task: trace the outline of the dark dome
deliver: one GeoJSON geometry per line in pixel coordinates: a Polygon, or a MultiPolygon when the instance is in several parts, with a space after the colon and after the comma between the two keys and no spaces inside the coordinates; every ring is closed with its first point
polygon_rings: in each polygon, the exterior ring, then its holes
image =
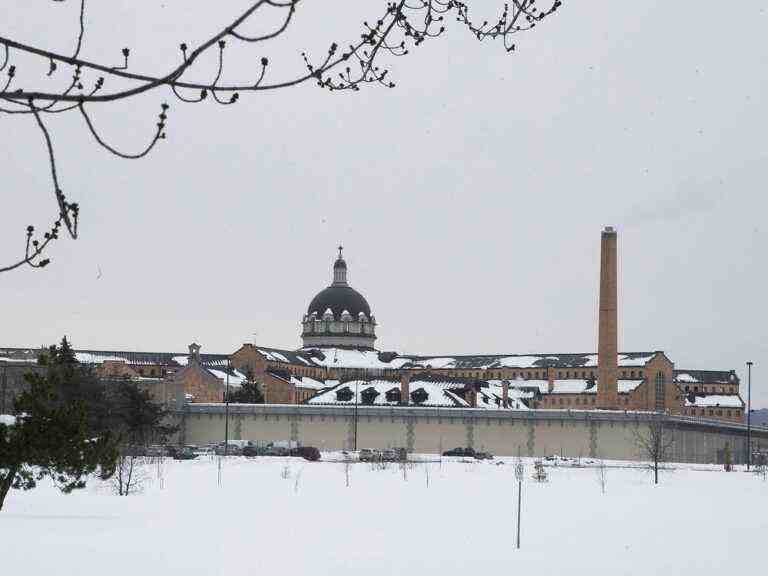
{"type": "Polygon", "coordinates": [[[369,305],[363,296],[348,285],[333,285],[323,290],[314,297],[309,306],[308,310],[308,314],[317,313],[318,318],[321,318],[324,312],[330,307],[336,319],[340,319],[342,313],[345,309],[356,319],[361,311],[370,319],[371,315],[369,305]]]}

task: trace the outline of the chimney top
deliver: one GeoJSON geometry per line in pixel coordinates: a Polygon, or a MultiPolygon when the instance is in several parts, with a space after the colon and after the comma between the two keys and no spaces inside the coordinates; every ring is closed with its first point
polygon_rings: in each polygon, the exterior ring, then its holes
{"type": "Polygon", "coordinates": [[[612,226],[605,226],[603,230],[603,233],[606,234],[615,234],[616,232],[615,228],[612,226]]]}

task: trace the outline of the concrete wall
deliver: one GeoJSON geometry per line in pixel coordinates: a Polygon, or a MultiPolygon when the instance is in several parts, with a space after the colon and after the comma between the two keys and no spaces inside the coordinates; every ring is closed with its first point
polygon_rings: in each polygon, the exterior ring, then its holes
{"type": "MultiPolygon", "coordinates": [[[[358,407],[356,419],[354,406],[229,405],[229,437],[233,439],[261,440],[294,440],[326,450],[353,449],[357,421],[357,448],[381,448],[404,447],[413,452],[434,453],[460,446],[470,446],[502,456],[542,456],[551,454],[625,460],[646,459],[638,446],[637,434],[647,434],[649,423],[659,416],[647,413],[601,412],[543,410],[532,411],[492,412],[485,410],[457,409],[358,407]]],[[[743,425],[672,416],[660,416],[664,421],[664,433],[674,438],[671,460],[682,462],[719,463],[727,443],[736,464],[746,459],[746,429],[743,425]]],[[[198,405],[189,405],[178,415],[184,426],[179,441],[189,444],[213,444],[224,440],[225,409],[223,405],[198,405]]],[[[753,442],[768,448],[768,429],[753,430],[753,442]]]]}

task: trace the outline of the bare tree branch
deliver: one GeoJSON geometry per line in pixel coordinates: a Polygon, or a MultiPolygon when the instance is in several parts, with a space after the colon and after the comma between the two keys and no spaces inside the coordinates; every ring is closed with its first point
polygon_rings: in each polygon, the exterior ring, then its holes
{"type": "MultiPolygon", "coordinates": [[[[315,59],[302,51],[306,72],[280,82],[266,82],[269,60],[261,56],[258,77],[228,84],[220,84],[224,70],[227,38],[231,37],[247,46],[260,46],[280,37],[295,20],[301,0],[255,0],[228,24],[191,49],[184,43],[180,44],[181,62],[161,75],[137,72],[130,69],[130,48],[121,48],[122,64],[118,66],[81,57],[86,31],[86,1],[80,0],[74,49],[70,56],[0,35],[0,46],[3,52],[0,72],[5,71],[6,80],[0,79],[0,114],[32,115],[44,135],[59,217],[41,239],[34,236],[34,226],[27,227],[24,257],[0,270],[4,272],[24,266],[43,267],[50,261],[42,254],[58,236],[59,227],[64,226],[72,239],[77,238],[78,205],[67,200],[60,188],[52,139],[42,116],[78,111],[96,142],[111,153],[124,159],[140,159],[150,153],[159,141],[164,139],[168,105],[164,103],[152,139],[145,149],[133,153],[125,152],[108,143],[96,129],[87,104],[117,102],[167,87],[180,102],[192,104],[206,101],[209,94],[216,103],[227,106],[238,103],[240,94],[282,89],[314,81],[319,87],[332,91],[358,91],[365,83],[394,88],[387,69],[378,63],[383,56],[400,57],[425,41],[444,35],[446,17],[450,14],[478,40],[501,39],[507,52],[514,50],[513,35],[531,29],[561,6],[561,0],[555,0],[547,10],[538,10],[535,0],[512,0],[495,22],[474,23],[466,3],[455,0],[400,0],[387,2],[384,13],[372,23],[364,22],[360,38],[343,49],[334,41],[321,58],[315,59]],[[72,79],[63,90],[53,91],[42,84],[27,81],[18,89],[17,76],[21,71],[14,62],[16,54],[42,59],[49,64],[46,77],[54,76],[61,67],[72,69],[72,79]],[[183,78],[199,62],[201,55],[218,48],[216,71],[210,84],[183,78]],[[259,14],[269,10],[285,11],[278,26],[268,33],[252,36],[241,31],[259,14]]],[[[61,4],[67,0],[52,0],[61,4]]]]}

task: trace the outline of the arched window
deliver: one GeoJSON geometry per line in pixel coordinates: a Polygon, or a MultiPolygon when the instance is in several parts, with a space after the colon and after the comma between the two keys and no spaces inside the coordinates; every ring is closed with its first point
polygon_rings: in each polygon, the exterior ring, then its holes
{"type": "Polygon", "coordinates": [[[663,372],[659,371],[656,375],[655,380],[655,411],[663,411],[665,406],[665,380],[663,372]]]}

